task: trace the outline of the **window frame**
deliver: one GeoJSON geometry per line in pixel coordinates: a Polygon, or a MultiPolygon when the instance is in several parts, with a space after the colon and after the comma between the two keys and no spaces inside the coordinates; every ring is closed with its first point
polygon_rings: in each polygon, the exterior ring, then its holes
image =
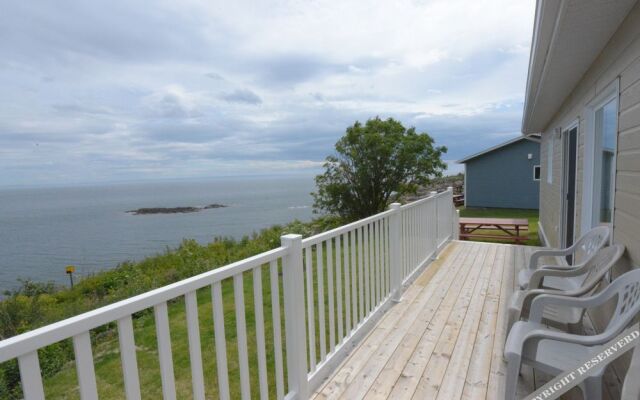
{"type": "Polygon", "coordinates": [[[540,181],[541,179],[541,165],[538,164],[533,166],[533,180],[536,181],[540,181]],[[536,180],[536,168],[538,172],[538,177],[536,180]]]}
{"type": "MultiPolygon", "coordinates": [[[[596,177],[601,175],[596,170],[599,164],[596,161],[596,151],[598,147],[596,140],[596,112],[601,108],[612,101],[615,101],[616,109],[615,134],[615,140],[614,153],[612,162],[613,168],[613,178],[611,184],[612,197],[611,202],[611,227],[615,226],[615,207],[617,172],[617,161],[619,130],[620,98],[619,83],[619,77],[609,84],[604,90],[590,101],[585,108],[585,136],[584,149],[582,211],[581,219],[582,233],[586,232],[597,225],[594,207],[595,205],[594,196],[599,195],[596,191],[596,177]]],[[[613,228],[612,230],[610,241],[613,242],[613,228]]]]}

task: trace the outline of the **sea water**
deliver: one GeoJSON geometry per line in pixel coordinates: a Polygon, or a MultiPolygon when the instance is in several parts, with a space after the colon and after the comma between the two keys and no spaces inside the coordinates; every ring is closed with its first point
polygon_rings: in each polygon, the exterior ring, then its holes
{"type": "Polygon", "coordinates": [[[68,283],[65,266],[74,265],[79,276],[114,267],[125,260],[139,260],[178,246],[183,239],[194,239],[201,243],[211,242],[217,235],[238,238],[275,224],[282,224],[298,219],[306,222],[312,218],[312,200],[310,193],[314,188],[313,176],[249,178],[223,178],[195,181],[181,181],[38,188],[0,189],[0,292],[18,285],[18,278],[68,283]],[[145,207],[158,207],[205,206],[214,203],[224,204],[228,207],[203,210],[195,213],[173,214],[133,215],[127,211],[145,207]]]}

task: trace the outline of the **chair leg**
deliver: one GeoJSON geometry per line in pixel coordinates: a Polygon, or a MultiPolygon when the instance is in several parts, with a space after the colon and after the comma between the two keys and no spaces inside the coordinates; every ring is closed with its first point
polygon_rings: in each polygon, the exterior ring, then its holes
{"type": "Polygon", "coordinates": [[[583,393],[583,398],[586,400],[602,400],[602,391],[603,387],[602,382],[602,376],[594,376],[596,377],[587,378],[580,387],[583,393]]]}
{"type": "Polygon", "coordinates": [[[519,355],[511,354],[505,354],[504,356],[507,363],[506,373],[505,378],[505,393],[504,400],[515,400],[521,364],[521,358],[519,355]]]}

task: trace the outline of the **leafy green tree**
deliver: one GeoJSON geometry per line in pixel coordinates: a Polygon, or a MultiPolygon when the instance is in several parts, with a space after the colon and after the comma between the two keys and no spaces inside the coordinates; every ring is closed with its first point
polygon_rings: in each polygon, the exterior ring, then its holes
{"type": "Polygon", "coordinates": [[[364,125],[357,121],[353,126],[348,127],[345,134],[335,145],[336,154],[327,157],[324,166],[325,172],[315,178],[317,189],[313,194],[315,212],[322,211],[338,215],[349,220],[354,220],[366,217],[385,210],[391,201],[404,195],[415,193],[418,188],[429,183],[432,178],[441,176],[446,166],[441,157],[447,150],[445,146],[435,147],[433,138],[426,133],[417,133],[414,127],[407,129],[398,121],[391,118],[384,120],[377,117],[367,121],[364,125]]]}

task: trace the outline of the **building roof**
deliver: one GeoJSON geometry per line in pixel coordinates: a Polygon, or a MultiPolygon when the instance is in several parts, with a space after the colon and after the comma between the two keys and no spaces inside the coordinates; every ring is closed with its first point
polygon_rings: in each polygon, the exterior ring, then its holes
{"type": "Polygon", "coordinates": [[[536,143],[540,143],[539,137],[535,136],[519,136],[512,139],[492,147],[486,149],[480,152],[471,155],[457,161],[455,163],[461,164],[465,163],[471,160],[484,155],[512,144],[524,140],[528,140],[536,143]]]}
{"type": "Polygon", "coordinates": [[[522,128],[523,134],[538,133],[544,131],[557,111],[607,44],[637,0],[618,0],[614,1],[592,0],[537,0],[536,11],[526,91],[522,128]]]}

